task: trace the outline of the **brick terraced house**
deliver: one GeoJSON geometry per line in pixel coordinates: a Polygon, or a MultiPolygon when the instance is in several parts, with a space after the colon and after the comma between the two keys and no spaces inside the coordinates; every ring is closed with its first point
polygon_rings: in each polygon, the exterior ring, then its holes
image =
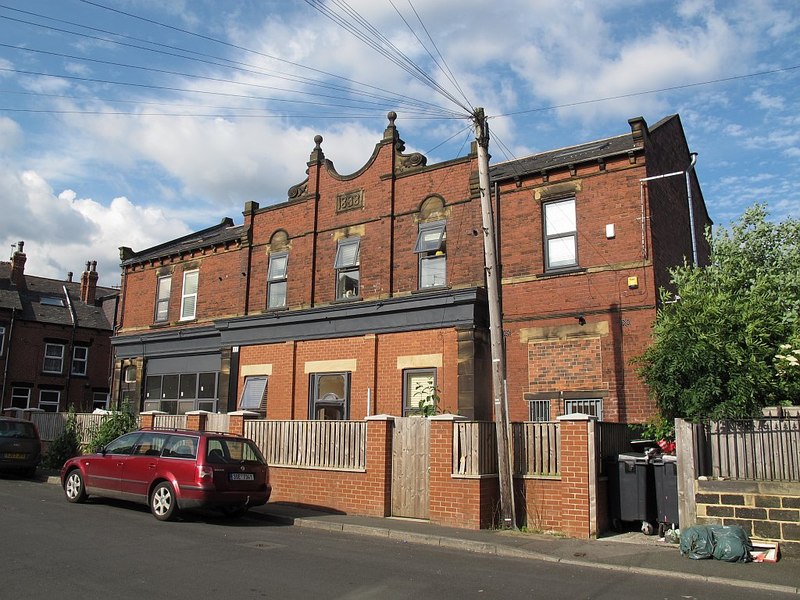
{"type": "MultiPolygon", "coordinates": [[[[265,207],[247,201],[241,226],[227,218],[205,230],[140,251],[121,247],[122,285],[118,334],[112,339],[115,352],[113,401],[165,412],[252,410],[271,419],[361,419],[370,414],[408,415],[435,393],[441,410],[480,420],[492,418],[491,365],[476,153],[430,166],[422,154],[407,153],[395,125],[396,115],[390,112],[388,126],[363,168],[343,176],[323,154],[321,136],[316,136],[303,181],[289,189],[286,201],[265,207]]],[[[569,412],[590,412],[606,420],[640,423],[656,411],[631,362],[649,343],[661,286],[668,286],[668,268],[688,260],[707,261],[708,249],[703,233],[710,223],[679,117],[674,114],[649,127],[641,117],[629,120],[630,130],[622,135],[493,165],[490,170],[500,266],[510,420],[548,420],[569,412]]]]}
{"type": "Polygon", "coordinates": [[[71,272],[64,281],[34,276],[25,273],[26,256],[23,242],[19,241],[10,262],[0,261],[0,406],[6,414],[11,409],[38,409],[51,412],[65,411],[72,407],[79,412],[90,412],[95,408],[106,408],[109,394],[112,362],[111,353],[111,339],[119,290],[97,286],[98,276],[95,262],[87,263],[80,282],[73,282],[71,272]]]}

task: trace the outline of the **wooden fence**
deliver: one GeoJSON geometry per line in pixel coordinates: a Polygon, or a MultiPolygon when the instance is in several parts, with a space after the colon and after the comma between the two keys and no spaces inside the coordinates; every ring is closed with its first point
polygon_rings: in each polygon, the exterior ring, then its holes
{"type": "MultiPolygon", "coordinates": [[[[552,422],[511,423],[511,443],[513,459],[513,474],[519,476],[557,476],[560,471],[560,439],[558,423],[552,422]]],[[[498,470],[496,434],[496,426],[494,422],[457,422],[454,429],[453,452],[453,474],[463,476],[475,476],[497,474],[498,470]]]]}
{"type": "Polygon", "coordinates": [[[472,422],[456,422],[454,427],[453,444],[453,474],[461,476],[476,476],[492,474],[497,474],[498,470],[496,435],[496,427],[494,422],[474,421],[472,422]]]}
{"type": "Polygon", "coordinates": [[[223,413],[210,413],[207,415],[206,430],[211,431],[225,433],[229,432],[230,415],[223,413]]]}
{"type": "Polygon", "coordinates": [[[524,422],[512,424],[512,444],[514,459],[514,474],[525,476],[557,476],[560,472],[560,431],[558,422],[524,422]]]}
{"type": "Polygon", "coordinates": [[[247,420],[244,424],[244,435],[256,442],[270,465],[292,467],[362,471],[366,469],[366,449],[367,427],[366,421],[291,421],[247,420]]]}
{"type": "MultiPolygon", "coordinates": [[[[63,432],[69,413],[30,412],[29,415],[30,420],[37,425],[41,439],[46,442],[51,442],[57,438],[63,432]]],[[[78,437],[81,444],[85,446],[89,443],[95,432],[107,415],[103,414],[85,413],[78,413],[75,415],[78,437]]]]}
{"type": "Polygon", "coordinates": [[[173,429],[185,429],[187,420],[186,415],[155,414],[153,424],[154,428],[173,429]]]}
{"type": "Polygon", "coordinates": [[[800,482],[800,418],[771,418],[751,420],[727,420],[702,423],[699,444],[699,474],[723,479],[788,482],[800,482]]]}

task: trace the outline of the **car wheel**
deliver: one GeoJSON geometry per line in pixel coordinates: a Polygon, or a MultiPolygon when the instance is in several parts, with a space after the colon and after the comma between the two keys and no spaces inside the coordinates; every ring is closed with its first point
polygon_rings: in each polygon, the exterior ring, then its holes
{"type": "Polygon", "coordinates": [[[150,498],[150,506],[151,512],[156,519],[163,521],[169,521],[176,517],[178,512],[177,502],[173,488],[168,482],[162,482],[157,485],[153,491],[150,498]]]}
{"type": "Polygon", "coordinates": [[[85,502],[88,497],[86,492],[82,475],[79,469],[72,469],[67,475],[64,482],[64,489],[67,500],[73,503],[80,503],[85,502]]]}
{"type": "Polygon", "coordinates": [[[248,507],[245,505],[234,505],[228,506],[221,507],[221,511],[223,515],[227,518],[233,519],[240,518],[244,516],[248,510],[248,507]]]}

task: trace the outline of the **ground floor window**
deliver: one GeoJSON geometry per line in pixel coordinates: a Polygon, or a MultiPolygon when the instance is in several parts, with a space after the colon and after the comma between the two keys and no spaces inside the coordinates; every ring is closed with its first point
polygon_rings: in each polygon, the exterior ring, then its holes
{"type": "Polygon", "coordinates": [[[93,410],[96,409],[106,409],[108,404],[108,393],[104,392],[94,392],[93,395],[92,406],[93,410]]]}
{"type": "Polygon", "coordinates": [[[246,376],[239,404],[239,409],[258,412],[265,416],[266,414],[267,392],[268,376],[246,376]]]}
{"type": "Polygon", "coordinates": [[[316,373],[310,375],[310,389],[309,418],[319,420],[347,420],[349,416],[350,392],[350,372],[340,373],[316,373]]]}
{"type": "Polygon", "coordinates": [[[581,413],[596,416],[599,420],[603,420],[602,407],[602,398],[589,398],[587,399],[568,399],[564,401],[564,414],[568,414],[581,413]]]}
{"type": "Polygon", "coordinates": [[[436,368],[429,369],[407,369],[403,371],[403,415],[424,414],[426,407],[431,407],[435,412],[436,402],[438,397],[436,383],[436,368]]]}
{"type": "Polygon", "coordinates": [[[147,376],[145,383],[145,398],[143,411],[159,410],[169,414],[182,414],[194,410],[203,410],[216,413],[218,399],[217,390],[218,373],[212,371],[204,373],[190,373],[155,375],[147,376]]]}
{"type": "Polygon", "coordinates": [[[39,408],[47,412],[59,412],[60,396],[61,392],[57,390],[41,390],[39,397],[39,408]]]}
{"type": "Polygon", "coordinates": [[[529,421],[536,422],[547,422],[551,420],[550,415],[550,399],[537,399],[529,401],[529,421]]]}
{"type": "Polygon", "coordinates": [[[12,408],[27,409],[30,407],[31,389],[26,387],[13,387],[12,389],[11,404],[12,408]]]}

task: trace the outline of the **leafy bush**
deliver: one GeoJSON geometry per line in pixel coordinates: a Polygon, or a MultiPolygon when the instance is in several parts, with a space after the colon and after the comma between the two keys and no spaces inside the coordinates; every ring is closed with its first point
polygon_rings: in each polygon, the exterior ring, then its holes
{"type": "Polygon", "coordinates": [[[98,452],[101,448],[121,435],[137,429],[138,425],[136,416],[130,411],[129,407],[125,406],[122,410],[110,413],[93,433],[89,443],[89,448],[91,452],[98,452]]]}
{"type": "Polygon", "coordinates": [[[80,439],[78,434],[77,419],[73,409],[70,409],[63,431],[50,443],[47,451],[43,458],[42,465],[47,468],[54,469],[60,469],[63,465],[65,461],[72,457],[80,454],[80,439]]]}

